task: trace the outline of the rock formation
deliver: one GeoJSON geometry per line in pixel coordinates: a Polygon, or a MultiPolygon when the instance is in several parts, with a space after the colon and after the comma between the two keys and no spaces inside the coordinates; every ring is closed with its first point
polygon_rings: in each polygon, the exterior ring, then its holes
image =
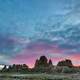
{"type": "Polygon", "coordinates": [[[37,59],[35,63],[35,67],[34,68],[36,72],[40,71],[41,72],[51,72],[51,68],[53,67],[51,59],[48,61],[48,60],[45,56],[41,56],[39,60],[37,59]]]}
{"type": "Polygon", "coordinates": [[[72,61],[68,59],[60,61],[59,61],[57,65],[58,66],[62,66],[73,67],[72,61]]]}
{"type": "Polygon", "coordinates": [[[44,67],[48,66],[47,59],[45,56],[41,56],[39,60],[37,58],[35,65],[35,67],[44,67]]]}
{"type": "Polygon", "coordinates": [[[37,59],[35,63],[35,68],[40,67],[48,67],[52,65],[52,63],[51,58],[48,63],[48,59],[44,56],[41,56],[39,60],[37,59]]]}

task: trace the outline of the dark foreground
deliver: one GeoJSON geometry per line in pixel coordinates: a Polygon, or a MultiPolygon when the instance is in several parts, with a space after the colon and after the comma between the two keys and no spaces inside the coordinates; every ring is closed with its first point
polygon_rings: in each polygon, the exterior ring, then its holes
{"type": "Polygon", "coordinates": [[[80,74],[50,74],[52,75],[48,74],[0,74],[0,80],[80,80],[80,74]]]}

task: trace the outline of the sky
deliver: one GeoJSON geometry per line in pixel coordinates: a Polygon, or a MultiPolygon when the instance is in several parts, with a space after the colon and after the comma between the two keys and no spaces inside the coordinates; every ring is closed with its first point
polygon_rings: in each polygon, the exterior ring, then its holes
{"type": "Polygon", "coordinates": [[[33,67],[36,59],[40,57],[42,55],[44,55],[48,57],[48,59],[52,59],[54,66],[58,61],[68,58],[66,59],[71,59],[74,65],[80,65],[80,0],[41,0],[0,0],[0,64],[8,64],[6,65],[13,64],[26,64],[30,67],[33,67]]]}

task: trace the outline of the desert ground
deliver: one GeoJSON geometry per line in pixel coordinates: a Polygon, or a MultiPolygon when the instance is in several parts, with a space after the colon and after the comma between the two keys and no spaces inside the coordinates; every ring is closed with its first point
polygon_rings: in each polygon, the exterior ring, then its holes
{"type": "Polygon", "coordinates": [[[43,73],[45,74],[0,74],[0,80],[80,80],[80,74],[47,74],[43,73]]]}

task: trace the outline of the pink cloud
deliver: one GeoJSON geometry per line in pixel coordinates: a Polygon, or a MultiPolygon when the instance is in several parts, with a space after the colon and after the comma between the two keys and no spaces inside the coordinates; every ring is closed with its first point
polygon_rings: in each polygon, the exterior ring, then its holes
{"type": "Polygon", "coordinates": [[[24,63],[28,65],[29,67],[33,67],[36,59],[40,57],[42,55],[44,55],[48,57],[49,58],[49,55],[52,54],[52,56],[50,58],[52,59],[53,63],[53,64],[57,64],[58,62],[59,61],[64,59],[67,58],[71,59],[73,61],[74,65],[78,65],[79,64],[80,56],[79,54],[73,54],[69,56],[67,53],[67,56],[64,52],[67,50],[61,49],[59,48],[58,45],[44,43],[40,42],[42,43],[38,43],[30,44],[18,54],[11,60],[11,63],[22,64],[24,63]],[[58,55],[53,55],[55,54],[56,54],[58,55]]]}
{"type": "MultiPolygon", "coordinates": [[[[23,50],[18,54],[11,60],[11,63],[21,64],[26,63],[24,64],[28,64],[29,67],[33,67],[36,59],[40,57],[41,55],[45,55],[48,56],[48,54],[60,54],[58,53],[63,54],[63,50],[60,50],[57,46],[53,45],[50,46],[49,44],[48,47],[46,43],[46,45],[41,43],[42,44],[33,45],[35,46],[32,45],[31,47],[27,48],[26,48],[23,50]]],[[[55,60],[56,62],[56,59],[55,60]]]]}
{"type": "Polygon", "coordinates": [[[24,55],[26,56],[23,55],[19,56],[21,55],[17,56],[16,55],[15,59],[12,59],[11,62],[13,64],[27,64],[30,68],[34,67],[35,61],[37,58],[38,57],[33,56],[29,56],[31,57],[24,55]]]}
{"type": "Polygon", "coordinates": [[[80,53],[76,53],[74,54],[69,56],[69,58],[74,62],[72,63],[76,66],[80,66],[80,53]]]}

